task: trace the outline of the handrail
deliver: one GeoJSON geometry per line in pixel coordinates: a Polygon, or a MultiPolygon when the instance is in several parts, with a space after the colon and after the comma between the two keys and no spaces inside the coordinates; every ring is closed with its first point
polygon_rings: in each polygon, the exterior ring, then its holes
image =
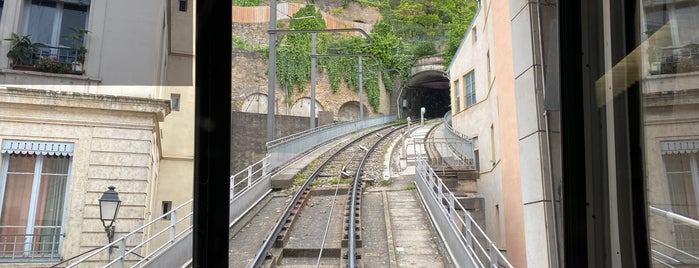
{"type": "Polygon", "coordinates": [[[466,135],[455,130],[452,125],[452,118],[451,111],[449,111],[443,116],[446,128],[453,134],[462,138],[467,141],[467,142],[472,143],[472,139],[470,138],[466,135]]]}
{"type": "Polygon", "coordinates": [[[416,163],[417,161],[416,172],[420,180],[429,186],[431,196],[438,204],[442,204],[446,201],[446,205],[440,205],[441,213],[451,220],[451,224],[456,227],[461,244],[466,246],[466,250],[469,254],[473,261],[481,267],[486,263],[491,267],[501,265],[509,268],[513,267],[498,248],[494,242],[492,242],[466,209],[457,201],[456,197],[444,184],[442,180],[427,162],[421,155],[416,155],[416,163]],[[462,211],[465,215],[462,217],[456,217],[457,211],[462,211]],[[479,240],[480,236],[486,241],[483,246],[479,240]]]}
{"type": "Polygon", "coordinates": [[[672,250],[680,253],[690,258],[696,260],[694,261],[699,261],[699,257],[692,255],[692,254],[677,248],[670,245],[652,237],[650,237],[650,240],[672,250]]]}
{"type": "MultiPolygon", "coordinates": [[[[361,121],[358,118],[357,120],[351,121],[339,122],[327,125],[325,125],[306,130],[293,134],[273,140],[266,143],[267,148],[273,147],[279,144],[298,138],[298,137],[307,135],[314,132],[318,132],[327,129],[345,125],[355,124],[361,121]]],[[[369,118],[365,119],[365,121],[371,120],[377,118],[392,117],[396,116],[377,116],[369,118]]]]}
{"type": "MultiPolygon", "coordinates": [[[[152,236],[127,251],[126,248],[126,239],[140,232],[146,228],[160,221],[164,217],[170,216],[170,225],[165,229],[170,230],[170,243],[174,242],[178,235],[186,232],[192,228],[191,224],[178,234],[176,231],[176,225],[185,219],[191,217],[193,213],[191,212],[183,216],[182,220],[177,221],[177,211],[181,211],[185,206],[192,204],[193,200],[189,200],[170,211],[125,235],[87,255],[75,262],[67,266],[66,268],[75,267],[98,254],[106,250],[118,245],[118,253],[117,257],[106,265],[103,267],[108,267],[115,263],[119,267],[123,267],[126,255],[131,254],[135,254],[135,250],[140,249],[158,235],[152,236]]],[[[155,250],[142,259],[147,259],[159,251],[155,250]]]]}
{"type": "Polygon", "coordinates": [[[679,221],[692,226],[696,228],[699,228],[699,221],[670,211],[663,210],[653,206],[649,206],[651,212],[664,216],[667,218],[679,221]]]}

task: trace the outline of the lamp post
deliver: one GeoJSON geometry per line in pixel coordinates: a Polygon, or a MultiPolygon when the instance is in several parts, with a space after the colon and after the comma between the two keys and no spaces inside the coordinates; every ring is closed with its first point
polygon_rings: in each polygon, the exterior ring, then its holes
{"type": "MultiPolygon", "coordinates": [[[[109,243],[113,242],[115,228],[113,224],[117,216],[121,201],[119,199],[118,194],[115,190],[116,186],[109,186],[107,191],[105,191],[99,200],[100,218],[102,222],[106,232],[109,243]]],[[[110,246],[109,253],[111,253],[112,249],[110,246]]]]}

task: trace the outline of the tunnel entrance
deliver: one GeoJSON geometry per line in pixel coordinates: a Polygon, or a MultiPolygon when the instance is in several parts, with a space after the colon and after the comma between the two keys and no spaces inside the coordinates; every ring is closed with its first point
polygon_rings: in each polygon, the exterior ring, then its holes
{"type": "Polygon", "coordinates": [[[451,110],[450,103],[450,83],[445,73],[441,71],[430,70],[417,73],[411,77],[403,91],[401,98],[401,117],[405,118],[409,116],[414,119],[420,119],[420,108],[425,107],[425,119],[439,118],[443,117],[447,112],[451,110]]]}
{"type": "Polygon", "coordinates": [[[420,118],[420,108],[425,107],[425,119],[439,118],[443,117],[451,109],[450,104],[450,93],[449,89],[409,88],[406,92],[405,98],[408,106],[403,109],[405,116],[410,116],[411,118],[418,119],[420,118]]]}

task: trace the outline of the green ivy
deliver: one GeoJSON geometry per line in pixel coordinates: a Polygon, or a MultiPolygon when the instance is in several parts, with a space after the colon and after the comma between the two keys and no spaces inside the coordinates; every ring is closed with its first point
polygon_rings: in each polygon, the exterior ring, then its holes
{"type": "MultiPolygon", "coordinates": [[[[379,75],[388,93],[392,90],[393,83],[397,78],[404,82],[409,77],[412,64],[421,56],[443,53],[447,66],[456,50],[477,8],[477,1],[447,0],[344,0],[344,7],[351,1],[364,5],[378,7],[381,12],[383,19],[374,25],[371,33],[372,45],[369,47],[367,40],[361,37],[335,36],[331,40],[329,34],[317,34],[317,54],[372,54],[379,62],[378,66],[369,56],[364,60],[363,87],[367,94],[369,103],[376,113],[380,102],[379,75]]],[[[291,103],[295,88],[301,93],[310,79],[310,68],[311,34],[288,34],[280,37],[280,44],[277,50],[277,62],[276,73],[281,87],[286,91],[285,102],[291,103]]],[[[332,91],[337,92],[343,82],[354,91],[358,90],[358,78],[357,57],[332,57],[318,60],[319,71],[324,68],[328,73],[332,91]]],[[[278,29],[326,29],[321,13],[310,3],[294,14],[288,25],[278,21],[278,29]]],[[[258,48],[263,53],[267,56],[268,48],[258,48]]]]}
{"type": "Polygon", "coordinates": [[[240,6],[247,7],[254,6],[258,6],[262,4],[262,1],[260,0],[232,0],[232,5],[235,6],[240,6]]]}

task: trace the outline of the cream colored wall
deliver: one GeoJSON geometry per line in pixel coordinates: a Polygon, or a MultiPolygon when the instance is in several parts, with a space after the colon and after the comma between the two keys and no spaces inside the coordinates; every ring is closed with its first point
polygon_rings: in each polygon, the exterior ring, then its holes
{"type": "MultiPolygon", "coordinates": [[[[160,34],[162,30],[165,12],[165,1],[122,0],[124,1],[92,1],[89,12],[88,33],[86,37],[87,52],[85,66],[86,73],[82,76],[68,75],[55,75],[33,72],[28,76],[23,73],[12,75],[17,72],[7,71],[9,64],[6,55],[10,47],[10,42],[5,40],[0,41],[0,72],[7,74],[5,78],[0,77],[0,84],[42,89],[72,91],[88,93],[155,98],[158,90],[161,56],[160,34]],[[132,86],[125,89],[125,85],[132,86]]],[[[0,23],[0,38],[9,38],[13,32],[22,32],[23,7],[20,1],[6,1],[0,23]]]]}
{"type": "Polygon", "coordinates": [[[492,86],[492,56],[491,60],[491,76],[489,77],[487,72],[488,64],[486,55],[492,50],[493,44],[491,33],[492,26],[487,20],[489,14],[482,8],[473,20],[475,20],[455,56],[449,70],[451,84],[452,106],[452,123],[455,130],[470,137],[478,137],[480,171],[478,183],[478,192],[485,198],[485,230],[489,237],[497,242],[498,246],[504,246],[505,236],[503,214],[503,198],[501,169],[499,163],[499,148],[497,135],[498,127],[497,113],[498,109],[496,91],[492,86]],[[476,93],[476,104],[466,109],[466,95],[462,77],[474,70],[476,93]],[[460,83],[460,103],[461,111],[456,113],[454,84],[456,80],[460,83]],[[500,215],[496,215],[495,205],[500,206],[500,215]],[[474,28],[478,39],[473,43],[473,32],[474,28]],[[491,124],[494,128],[495,138],[491,134],[491,124]]]}
{"type": "MultiPolygon", "coordinates": [[[[494,63],[493,68],[493,87],[497,88],[498,114],[499,129],[497,133],[499,144],[503,151],[499,154],[502,167],[503,208],[505,225],[507,257],[514,267],[528,267],[526,255],[527,245],[525,241],[524,218],[522,199],[522,190],[519,160],[519,145],[517,133],[517,115],[515,93],[515,85],[513,69],[513,44],[510,11],[510,1],[497,0],[489,1],[491,13],[489,20],[492,25],[492,32],[497,34],[493,35],[493,50],[490,55],[494,63]]],[[[541,248],[532,248],[532,250],[545,250],[541,248]]]]}
{"type": "MultiPolygon", "coordinates": [[[[164,122],[160,124],[162,156],[159,174],[156,182],[151,219],[155,219],[162,215],[162,201],[171,201],[174,208],[193,198],[193,165],[194,151],[194,125],[195,105],[193,40],[194,32],[194,7],[195,1],[187,1],[188,7],[186,12],[180,12],[176,1],[170,1],[168,19],[170,23],[166,28],[165,41],[163,51],[166,58],[165,63],[163,85],[160,89],[159,98],[170,99],[172,94],[180,94],[180,109],[171,113],[164,122]]],[[[168,240],[170,235],[166,234],[155,238],[153,243],[149,246],[149,250],[153,250],[168,240]]],[[[148,231],[153,234],[170,224],[170,220],[160,220],[148,231]]],[[[178,218],[191,211],[191,205],[185,207],[183,211],[178,211],[178,218]]],[[[184,221],[178,228],[182,227],[191,221],[184,221]]]]}
{"type": "MultiPolygon", "coordinates": [[[[647,175],[647,196],[648,204],[663,209],[670,209],[667,204],[671,204],[670,192],[664,164],[660,148],[660,142],[665,141],[688,140],[699,140],[699,116],[696,112],[699,108],[699,94],[697,87],[699,80],[697,73],[687,73],[675,75],[658,75],[647,77],[643,80],[644,97],[644,121],[645,171],[647,175]],[[655,94],[653,93],[678,91],[678,94],[655,94]]],[[[666,218],[650,212],[648,226],[649,236],[676,247],[674,224],[666,218]]],[[[666,252],[664,248],[657,247],[653,249],[666,252]]]]}
{"type": "MultiPolygon", "coordinates": [[[[55,94],[50,92],[31,90],[9,90],[0,88],[0,139],[34,140],[43,141],[72,142],[75,147],[71,165],[64,228],[65,237],[61,251],[64,258],[70,257],[105,244],[107,239],[99,215],[98,199],[109,185],[115,185],[122,203],[116,223],[116,238],[144,224],[146,217],[149,184],[153,180],[152,171],[158,168],[158,159],[152,159],[151,152],[155,144],[153,133],[158,118],[162,119],[168,112],[167,103],[162,101],[121,97],[107,97],[92,95],[55,94]]],[[[135,239],[128,241],[131,246],[141,239],[138,234],[135,239]]],[[[3,264],[11,268],[17,264],[3,264]]]]}

